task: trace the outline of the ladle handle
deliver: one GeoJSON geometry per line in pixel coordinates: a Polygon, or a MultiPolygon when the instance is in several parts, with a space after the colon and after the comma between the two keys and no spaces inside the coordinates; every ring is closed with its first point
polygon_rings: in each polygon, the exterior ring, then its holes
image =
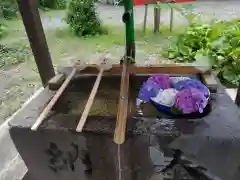
{"type": "Polygon", "coordinates": [[[76,73],[76,69],[74,67],[72,71],[70,74],[67,78],[63,83],[59,89],[48,104],[44,109],[36,121],[31,128],[32,131],[36,131],[45,118],[48,114],[57,101],[64,91],[76,73]]]}
{"type": "Polygon", "coordinates": [[[129,67],[127,63],[124,63],[123,66],[121,81],[121,84],[119,102],[118,109],[116,126],[115,128],[114,141],[116,144],[120,144],[124,143],[125,139],[126,128],[128,113],[128,102],[129,84],[129,67]]]}
{"type": "Polygon", "coordinates": [[[95,97],[98,90],[98,88],[100,84],[104,70],[104,69],[102,66],[96,80],[91,92],[91,93],[88,100],[83,113],[82,114],[81,118],[76,129],[77,132],[82,132],[83,128],[85,124],[89,113],[93,103],[95,97]]]}

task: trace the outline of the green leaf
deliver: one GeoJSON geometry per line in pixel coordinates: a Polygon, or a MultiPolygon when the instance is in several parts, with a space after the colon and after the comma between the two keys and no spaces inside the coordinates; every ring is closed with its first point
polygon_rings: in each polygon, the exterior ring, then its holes
{"type": "Polygon", "coordinates": [[[190,54],[191,53],[191,49],[189,47],[185,46],[180,46],[179,48],[179,52],[183,55],[185,56],[190,54]]]}
{"type": "Polygon", "coordinates": [[[177,61],[182,62],[184,62],[185,59],[182,57],[177,57],[177,61]]]}
{"type": "Polygon", "coordinates": [[[211,70],[212,66],[212,62],[210,58],[208,56],[200,54],[196,54],[194,63],[193,63],[194,65],[202,67],[206,70],[211,70]]]}
{"type": "Polygon", "coordinates": [[[228,55],[240,55],[240,47],[239,47],[235,49],[228,55]]]}
{"type": "Polygon", "coordinates": [[[213,48],[220,48],[225,40],[226,39],[223,35],[223,37],[221,37],[218,39],[212,42],[211,45],[213,48]]]}
{"type": "Polygon", "coordinates": [[[225,59],[223,56],[217,56],[217,60],[222,61],[225,59]]]}
{"type": "Polygon", "coordinates": [[[168,57],[168,58],[173,59],[176,57],[176,53],[172,52],[169,52],[168,57]]]}

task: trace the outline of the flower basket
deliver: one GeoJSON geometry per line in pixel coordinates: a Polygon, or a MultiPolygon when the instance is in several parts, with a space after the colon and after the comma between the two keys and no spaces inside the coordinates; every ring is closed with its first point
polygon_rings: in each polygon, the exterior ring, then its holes
{"type": "Polygon", "coordinates": [[[158,75],[154,75],[149,78],[142,86],[139,92],[138,102],[149,102],[159,111],[169,113],[175,115],[203,114],[204,111],[209,102],[210,94],[209,90],[198,78],[189,76],[172,76],[162,74],[158,75]]]}

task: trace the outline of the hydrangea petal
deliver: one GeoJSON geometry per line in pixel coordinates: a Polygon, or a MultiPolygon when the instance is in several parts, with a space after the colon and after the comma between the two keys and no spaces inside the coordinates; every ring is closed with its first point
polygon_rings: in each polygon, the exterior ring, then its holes
{"type": "Polygon", "coordinates": [[[169,75],[163,74],[155,74],[151,76],[148,80],[149,81],[151,81],[155,83],[162,89],[166,89],[171,88],[172,84],[172,81],[169,75]]]}
{"type": "Polygon", "coordinates": [[[207,99],[204,95],[199,89],[193,88],[187,88],[189,89],[184,89],[178,92],[176,96],[176,102],[175,106],[184,113],[189,113],[198,112],[202,113],[204,108],[206,107],[207,103],[207,99]]]}
{"type": "Polygon", "coordinates": [[[204,95],[206,97],[208,97],[209,93],[208,89],[205,85],[201,83],[201,81],[193,79],[186,79],[188,80],[176,81],[178,82],[173,82],[173,86],[176,90],[180,91],[184,89],[193,88],[199,89],[204,95]]]}

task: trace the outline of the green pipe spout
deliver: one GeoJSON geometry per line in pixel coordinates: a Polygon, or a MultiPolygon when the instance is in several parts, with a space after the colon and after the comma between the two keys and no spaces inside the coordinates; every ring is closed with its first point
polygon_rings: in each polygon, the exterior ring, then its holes
{"type": "Polygon", "coordinates": [[[134,26],[134,20],[133,5],[133,1],[131,0],[124,0],[124,7],[125,11],[123,15],[123,21],[125,24],[126,42],[126,56],[129,58],[126,58],[132,62],[130,63],[135,63],[135,43],[134,26]]]}

